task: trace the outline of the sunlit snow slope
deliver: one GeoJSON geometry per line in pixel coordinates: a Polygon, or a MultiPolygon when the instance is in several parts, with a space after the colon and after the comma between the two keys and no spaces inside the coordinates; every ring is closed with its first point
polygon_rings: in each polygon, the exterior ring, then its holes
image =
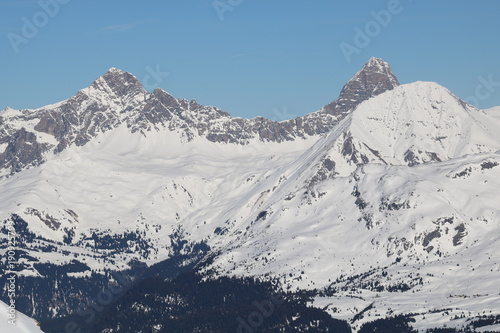
{"type": "MultiPolygon", "coordinates": [[[[374,307],[352,325],[359,327],[362,322],[394,313],[420,313],[419,327],[435,327],[449,322],[451,316],[433,315],[429,312],[438,309],[453,308],[453,315],[475,315],[486,309],[500,313],[499,290],[495,285],[500,267],[498,194],[500,187],[499,122],[483,112],[463,103],[444,88],[434,83],[417,83],[402,86],[364,102],[326,137],[321,139],[298,159],[276,171],[260,189],[254,189],[255,197],[260,192],[263,197],[248,203],[247,207],[258,204],[258,209],[248,216],[246,223],[226,239],[228,245],[213,265],[226,274],[251,274],[281,276],[284,283],[292,288],[318,288],[334,298],[318,299],[318,304],[330,304],[335,314],[351,318],[374,301],[374,307]],[[407,300],[401,299],[403,293],[409,294],[407,300]]],[[[458,327],[465,325],[464,319],[450,323],[458,327]]]]}
{"type": "Polygon", "coordinates": [[[498,119],[500,119],[500,106],[499,106],[483,110],[489,115],[498,119]]]}
{"type": "Polygon", "coordinates": [[[13,319],[8,316],[9,310],[7,304],[0,301],[0,313],[1,311],[0,331],[3,333],[35,333],[42,332],[34,319],[28,317],[21,313],[17,311],[15,315],[15,320],[10,323],[8,322],[13,319]]]}

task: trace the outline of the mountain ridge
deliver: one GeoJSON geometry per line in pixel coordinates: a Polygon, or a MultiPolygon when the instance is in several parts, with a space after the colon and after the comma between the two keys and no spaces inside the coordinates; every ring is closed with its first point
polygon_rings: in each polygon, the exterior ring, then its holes
{"type": "Polygon", "coordinates": [[[114,129],[121,123],[126,123],[132,132],[145,132],[165,127],[178,132],[186,140],[191,140],[196,136],[202,136],[213,142],[237,144],[246,144],[255,137],[262,141],[275,142],[291,141],[325,134],[341,119],[363,101],[387,89],[392,89],[397,81],[388,64],[379,59],[372,58],[344,87],[339,98],[340,109],[331,114],[327,111],[328,107],[305,116],[278,122],[261,117],[250,119],[235,117],[215,107],[201,105],[195,102],[176,98],[159,88],[150,93],[145,90],[135,76],[127,72],[113,68],[97,79],[87,88],[82,89],[74,96],[66,100],[49,106],[31,110],[20,110],[6,109],[0,113],[0,145],[7,145],[4,151],[0,153],[0,167],[4,175],[13,174],[26,168],[40,165],[45,160],[44,156],[51,153],[57,154],[71,145],[81,146],[86,144],[99,133],[114,129]],[[380,88],[375,89],[373,79],[380,84],[385,74],[388,81],[380,88]],[[370,86],[374,91],[361,93],[366,87],[370,86]],[[35,152],[25,142],[35,146],[35,152]],[[347,99],[346,94],[350,97],[348,103],[342,101],[347,99]],[[363,83],[359,88],[360,76],[363,83]],[[28,156],[37,156],[33,160],[28,156]]]}

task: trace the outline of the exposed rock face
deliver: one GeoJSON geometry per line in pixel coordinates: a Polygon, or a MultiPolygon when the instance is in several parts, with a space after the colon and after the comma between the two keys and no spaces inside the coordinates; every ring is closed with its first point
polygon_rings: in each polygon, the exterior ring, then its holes
{"type": "Polygon", "coordinates": [[[43,152],[47,149],[44,145],[37,142],[36,135],[27,131],[23,128],[15,132],[11,137],[4,152],[0,154],[0,165],[10,170],[11,173],[15,173],[20,171],[29,166],[37,166],[43,162],[43,152]]]}
{"type": "Polygon", "coordinates": [[[34,110],[16,110],[8,109],[0,113],[0,143],[9,143],[4,152],[0,152],[0,170],[4,169],[3,174],[18,172],[27,167],[43,163],[43,154],[50,151],[58,153],[72,145],[83,146],[98,134],[114,129],[124,124],[133,132],[139,132],[145,134],[149,131],[165,128],[179,132],[184,139],[189,141],[196,137],[201,136],[212,142],[247,145],[250,139],[256,138],[265,142],[283,142],[327,133],[362,101],[396,87],[398,83],[388,64],[379,59],[372,58],[344,87],[338,100],[327,105],[321,110],[302,117],[279,122],[260,117],[252,119],[235,118],[216,107],[199,105],[195,100],[177,99],[161,89],[157,89],[149,94],[132,74],[113,68],[93,82],[91,86],[80,91],[75,96],[58,104],[34,110]],[[40,133],[47,134],[55,140],[41,140],[40,133]]]}
{"type": "Polygon", "coordinates": [[[398,81],[387,62],[377,58],[371,58],[357,74],[352,78],[348,82],[343,88],[338,99],[329,104],[323,108],[322,112],[335,115],[343,115],[353,110],[362,102],[370,98],[378,95],[386,91],[391,90],[399,85],[398,81]]]}

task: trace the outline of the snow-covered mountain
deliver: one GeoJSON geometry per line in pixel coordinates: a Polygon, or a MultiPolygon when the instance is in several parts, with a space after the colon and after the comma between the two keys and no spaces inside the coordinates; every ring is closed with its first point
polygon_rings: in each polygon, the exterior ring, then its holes
{"type": "MultiPolygon", "coordinates": [[[[499,293],[491,285],[499,274],[500,252],[493,249],[498,248],[500,219],[497,198],[500,187],[500,138],[498,134],[500,123],[483,112],[465,104],[444,88],[434,83],[418,82],[398,87],[362,103],[325,137],[319,140],[300,157],[268,177],[267,184],[255,190],[252,198],[242,210],[258,206],[228,238],[224,249],[213,265],[224,274],[240,274],[281,276],[283,283],[291,288],[318,289],[324,293],[314,301],[319,306],[329,305],[333,315],[352,320],[362,310],[371,305],[362,316],[353,322],[354,329],[371,319],[392,314],[415,313],[420,329],[436,327],[436,323],[465,328],[467,319],[449,320],[455,316],[473,316],[484,310],[499,312],[499,293]],[[439,308],[452,308],[444,318],[442,312],[432,313],[439,308]],[[401,299],[401,292],[410,294],[406,300],[401,299]]],[[[236,219],[243,214],[238,211],[232,216],[236,219]]]]}
{"type": "Polygon", "coordinates": [[[418,82],[410,84],[403,85],[361,104],[338,128],[342,130],[329,135],[329,158],[337,164],[335,172],[343,176],[349,175],[359,164],[378,163],[389,165],[412,165],[444,161],[471,154],[496,151],[500,149],[500,136],[497,130],[500,123],[494,120],[484,112],[480,111],[465,103],[438,84],[429,82],[418,82]]]}
{"type": "MultiPolygon", "coordinates": [[[[410,315],[417,320],[414,326],[423,329],[442,326],[465,327],[480,315],[500,316],[499,289],[495,287],[500,268],[498,195],[500,190],[500,121],[467,104],[436,83],[422,82],[400,85],[386,62],[373,57],[344,87],[338,99],[318,111],[297,119],[275,122],[260,117],[253,119],[234,118],[224,111],[173,97],[159,88],[149,94],[132,75],[113,68],[67,101],[35,110],[4,110],[0,115],[0,163],[4,177],[0,180],[0,220],[16,222],[20,240],[19,274],[32,279],[50,278],[47,267],[64,267],[64,278],[91,278],[108,270],[124,270],[140,262],[150,265],[181,253],[188,254],[200,243],[209,247],[206,274],[276,277],[289,290],[305,289],[315,294],[312,304],[326,309],[336,318],[348,320],[356,331],[366,322],[394,315],[410,315]]],[[[51,303],[49,312],[29,303],[25,312],[36,318],[63,315],[70,300],[81,298],[76,290],[65,294],[55,281],[54,293],[65,300],[51,303]]],[[[0,245],[5,252],[7,230],[3,226],[0,245]]]]}

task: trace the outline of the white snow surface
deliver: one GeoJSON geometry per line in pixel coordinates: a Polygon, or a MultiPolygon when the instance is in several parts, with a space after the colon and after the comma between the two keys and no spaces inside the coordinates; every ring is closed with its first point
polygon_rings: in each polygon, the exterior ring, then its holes
{"type": "Polygon", "coordinates": [[[409,156],[413,156],[413,164],[447,160],[471,154],[496,151],[500,149],[500,134],[498,130],[500,123],[497,119],[493,119],[484,112],[469,106],[462,102],[445,88],[433,82],[418,82],[410,84],[402,85],[362,103],[346,120],[348,127],[336,136],[330,135],[330,158],[338,164],[338,173],[343,176],[350,174],[359,164],[345,158],[344,147],[347,143],[353,152],[350,156],[355,156],[358,161],[365,159],[371,163],[381,163],[389,165],[410,165],[409,156]]]}
{"type": "Polygon", "coordinates": [[[498,107],[494,107],[487,109],[485,109],[484,112],[493,117],[500,119],[500,106],[496,106],[498,107]]]}
{"type": "Polygon", "coordinates": [[[10,309],[8,307],[4,302],[0,301],[0,311],[2,315],[0,323],[0,332],[5,333],[33,333],[42,332],[38,326],[35,320],[25,315],[18,311],[16,311],[15,315],[15,319],[13,324],[8,322],[13,319],[9,317],[9,313],[10,309]]]}

